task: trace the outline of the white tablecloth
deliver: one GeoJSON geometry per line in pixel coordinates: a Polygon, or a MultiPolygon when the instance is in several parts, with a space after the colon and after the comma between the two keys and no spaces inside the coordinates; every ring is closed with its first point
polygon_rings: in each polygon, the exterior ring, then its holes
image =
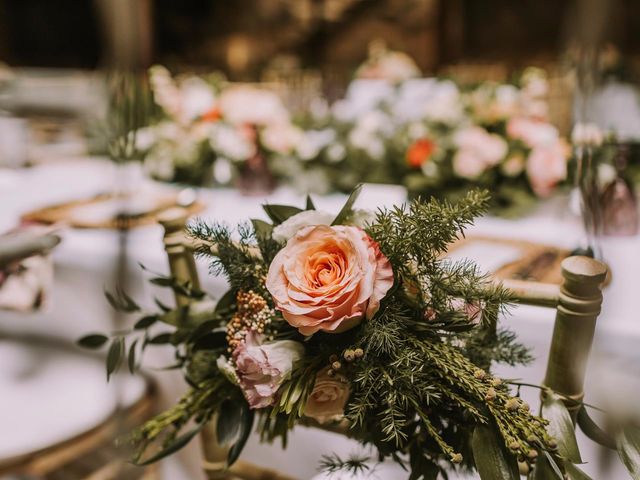
{"type": "MultiPolygon", "coordinates": [[[[0,312],[0,331],[27,331],[44,332],[63,338],[74,339],[89,331],[110,329],[112,315],[103,297],[104,288],[113,286],[119,245],[117,233],[109,230],[68,230],[63,233],[63,243],[55,250],[56,279],[50,308],[42,313],[20,316],[0,312]]],[[[122,179],[113,164],[95,159],[65,164],[45,165],[30,169],[0,172],[0,231],[14,226],[21,214],[31,209],[112,190],[122,179]]],[[[640,365],[640,355],[635,345],[640,338],[640,322],[637,318],[633,275],[640,270],[640,239],[634,238],[603,239],[603,250],[613,273],[613,281],[607,289],[596,339],[596,353],[615,354],[626,365],[640,365]]],[[[481,218],[469,232],[538,241],[572,249],[579,243],[582,233],[579,219],[569,211],[567,200],[558,199],[542,204],[536,212],[520,220],[507,220],[490,217],[481,218]]],[[[345,453],[358,447],[345,439],[326,433],[299,428],[293,433],[288,454],[280,452],[279,448],[260,446],[254,437],[246,449],[247,458],[284,469],[292,475],[305,479],[313,476],[320,453],[335,451],[345,453]]],[[[260,207],[263,202],[303,205],[305,199],[293,190],[281,188],[267,197],[245,197],[233,190],[219,189],[199,192],[199,199],[207,204],[207,209],[199,216],[233,224],[252,217],[265,218],[260,207]]],[[[132,230],[127,242],[129,275],[127,289],[135,297],[148,300],[163,293],[169,298],[168,292],[152,291],[136,262],[141,262],[153,270],[168,271],[162,247],[160,226],[151,226],[132,230]]],[[[539,360],[531,367],[515,371],[508,369],[499,370],[512,377],[516,376],[535,382],[541,382],[554,313],[551,309],[519,307],[506,321],[516,329],[525,343],[530,344],[539,360]]],[[[358,203],[359,207],[375,208],[400,203],[406,198],[399,187],[367,185],[358,203]]],[[[162,376],[166,403],[175,399],[185,387],[178,375],[162,376]]],[[[337,194],[315,199],[316,207],[336,212],[346,199],[344,195],[337,194]]],[[[216,296],[224,291],[224,281],[206,276],[206,265],[199,265],[206,289],[216,296]]],[[[197,473],[197,448],[192,448],[187,454],[190,479],[197,473]]],[[[158,366],[168,363],[170,351],[153,358],[158,366]]],[[[530,396],[534,402],[538,392],[530,392],[530,396]]]]}

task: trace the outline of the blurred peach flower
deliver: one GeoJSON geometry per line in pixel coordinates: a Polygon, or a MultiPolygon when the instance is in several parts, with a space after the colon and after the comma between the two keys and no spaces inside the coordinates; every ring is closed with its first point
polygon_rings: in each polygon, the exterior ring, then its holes
{"type": "Polygon", "coordinates": [[[314,386],[312,391],[308,398],[305,406],[304,415],[314,419],[321,423],[325,423],[334,420],[340,420],[344,415],[344,408],[350,394],[349,384],[345,378],[339,375],[329,376],[329,368],[325,368],[317,374],[314,386]]]}

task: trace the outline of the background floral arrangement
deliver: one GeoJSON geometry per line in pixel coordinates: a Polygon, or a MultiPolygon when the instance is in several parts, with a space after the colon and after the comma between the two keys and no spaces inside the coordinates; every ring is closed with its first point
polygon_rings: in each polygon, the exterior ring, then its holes
{"type": "Polygon", "coordinates": [[[538,198],[549,197],[566,179],[570,148],[548,119],[546,98],[548,87],[543,72],[530,68],[513,84],[484,83],[465,89],[448,79],[416,78],[417,71],[408,64],[398,70],[402,75],[389,77],[387,64],[406,63],[407,59],[387,54],[362,66],[345,97],[329,106],[318,98],[300,118],[292,118],[276,91],[254,85],[225,83],[218,75],[205,79],[193,76],[173,79],[165,68],[157,66],[150,69],[150,81],[155,101],[162,113],[158,121],[138,132],[137,145],[145,154],[146,164],[154,176],[165,180],[204,184],[211,181],[214,160],[216,182],[225,184],[235,177],[237,186],[246,190],[269,190],[279,180],[289,182],[302,190],[323,193],[335,190],[349,192],[360,182],[389,183],[405,185],[412,196],[422,194],[456,200],[472,187],[490,188],[494,193],[492,209],[506,215],[520,213],[538,198]]]}
{"type": "Polygon", "coordinates": [[[160,179],[202,185],[212,180],[212,165],[217,161],[216,181],[223,184],[238,176],[247,165],[259,167],[257,173],[267,177],[271,171],[268,166],[273,156],[289,154],[302,134],[292,123],[289,114],[277,93],[268,89],[254,85],[228,84],[220,74],[214,74],[206,78],[191,76],[173,78],[165,67],[155,66],[148,71],[154,100],[161,111],[158,120],[151,125],[137,132],[137,147],[145,154],[145,164],[152,175],[160,179]]]}
{"type": "MultiPolygon", "coordinates": [[[[316,210],[308,197],[305,209],[280,205],[264,206],[272,223],[256,220],[238,227],[235,233],[223,225],[198,222],[190,227],[191,235],[199,242],[201,254],[212,258],[212,272],[225,275],[231,289],[215,304],[202,292],[172,278],[155,277],[151,281],[192,299],[190,305],[173,310],[159,303],[160,313],[142,314],[132,329],[112,335],[107,358],[107,375],[114,373],[126,357],[130,371],[137,370],[139,354],[150,346],[170,343],[175,347],[177,364],[191,388],[177,405],[141,426],[128,439],[136,448],[135,462],[147,464],[174,452],[196,435],[213,418],[217,418],[217,439],[230,447],[227,464],[235,462],[254,427],[265,441],[286,440],[288,430],[298,423],[336,427],[366,445],[376,446],[380,461],[388,456],[407,467],[411,479],[434,478],[452,468],[477,469],[483,479],[516,479],[531,472],[538,479],[578,471],[573,463],[580,463],[570,417],[560,398],[548,391],[543,412],[550,421],[531,413],[529,406],[511,392],[512,384],[489,373],[493,362],[526,363],[530,358],[526,348],[516,342],[513,334],[496,323],[509,298],[503,288],[488,281],[471,263],[442,260],[442,254],[468,223],[488,208],[488,194],[472,191],[456,205],[415,200],[407,206],[376,213],[352,209],[358,188],[337,216],[316,210]],[[149,329],[157,323],[173,327],[152,335],[149,329]]],[[[322,465],[329,470],[367,468],[364,460],[327,456],[322,465]]],[[[132,314],[141,308],[123,292],[108,296],[113,307],[132,314]]],[[[95,348],[107,344],[109,337],[96,333],[79,340],[82,345],[95,348]]]]}
{"type": "Polygon", "coordinates": [[[517,213],[537,198],[549,196],[567,177],[567,164],[570,154],[569,146],[560,136],[557,129],[548,122],[546,97],[548,88],[545,77],[539,70],[528,69],[515,84],[484,83],[468,88],[462,88],[450,80],[410,78],[394,82],[383,79],[356,79],[350,85],[345,98],[335,103],[326,112],[311,112],[307,120],[307,142],[300,161],[313,176],[324,176],[325,181],[315,183],[328,190],[332,188],[348,191],[360,181],[404,184],[412,195],[423,194],[452,199],[458,198],[472,187],[490,188],[494,193],[493,209],[504,214],[517,213]]]}

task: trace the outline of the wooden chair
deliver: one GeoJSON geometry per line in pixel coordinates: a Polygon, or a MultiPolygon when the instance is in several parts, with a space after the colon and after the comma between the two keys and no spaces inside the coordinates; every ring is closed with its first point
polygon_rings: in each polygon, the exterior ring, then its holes
{"type": "MultiPolygon", "coordinates": [[[[504,285],[512,290],[517,303],[540,306],[556,309],[556,316],[544,385],[563,396],[566,404],[575,422],[584,393],[583,389],[587,360],[589,356],[595,331],[596,320],[600,312],[602,301],[601,287],[607,274],[607,267],[599,261],[584,256],[572,256],[562,261],[562,275],[563,281],[561,285],[516,281],[503,281],[504,285]]],[[[286,480],[290,478],[272,470],[268,470],[240,460],[228,469],[224,469],[228,451],[217,443],[215,431],[215,419],[202,431],[203,467],[209,479],[286,480]]],[[[199,286],[193,252],[194,244],[183,235],[187,217],[184,211],[176,209],[165,213],[160,220],[164,228],[164,244],[168,257],[171,274],[180,281],[191,281],[194,285],[199,286]]],[[[190,300],[177,294],[176,301],[179,306],[190,300]]],[[[346,433],[347,429],[333,426],[330,431],[346,433]]]]}

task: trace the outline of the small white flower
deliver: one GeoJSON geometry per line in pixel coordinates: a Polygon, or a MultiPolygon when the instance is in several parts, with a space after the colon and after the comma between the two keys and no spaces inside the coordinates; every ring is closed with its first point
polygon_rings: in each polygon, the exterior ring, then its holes
{"type": "Polygon", "coordinates": [[[336,137],[336,131],[330,128],[319,130],[311,130],[304,132],[304,135],[297,145],[296,152],[299,158],[306,161],[317,157],[322,149],[332,144],[336,137]]]}
{"type": "Polygon", "coordinates": [[[136,149],[139,150],[144,151],[148,150],[152,147],[156,140],[156,133],[154,127],[143,127],[145,128],[138,129],[136,133],[136,149]]]}
{"type": "Polygon", "coordinates": [[[192,77],[183,81],[180,86],[182,101],[180,115],[180,120],[185,123],[193,121],[212,109],[214,107],[216,99],[212,88],[208,83],[201,79],[196,77],[192,77]]]}
{"type": "Polygon", "coordinates": [[[300,212],[292,216],[279,225],[274,227],[272,237],[276,241],[284,243],[294,236],[300,229],[308,226],[325,225],[330,225],[336,216],[326,212],[314,210],[308,210],[306,211],[300,212]]]}
{"type": "Polygon", "coordinates": [[[600,146],[603,142],[603,134],[600,128],[595,123],[576,123],[572,132],[572,141],[578,145],[585,145],[600,146]]]}
{"type": "Polygon", "coordinates": [[[256,153],[256,145],[243,135],[240,130],[230,125],[217,124],[211,127],[210,140],[211,147],[214,151],[234,161],[242,161],[246,160],[256,153]]]}
{"type": "Polygon", "coordinates": [[[327,157],[329,161],[337,163],[344,159],[346,155],[346,149],[344,145],[340,143],[335,143],[328,147],[327,152],[327,157]]]}
{"type": "Polygon", "coordinates": [[[599,184],[603,187],[609,184],[617,177],[617,173],[615,168],[611,165],[606,163],[600,163],[597,168],[597,179],[599,184]]]}
{"type": "Polygon", "coordinates": [[[362,228],[366,227],[375,221],[376,215],[374,211],[363,209],[354,209],[348,220],[348,224],[362,228]]]}
{"type": "Polygon", "coordinates": [[[438,176],[439,169],[438,165],[434,162],[424,162],[421,167],[421,169],[423,173],[426,177],[435,178],[438,176]]]}
{"type": "Polygon", "coordinates": [[[420,122],[414,122],[409,125],[408,130],[408,134],[411,140],[416,140],[423,137],[427,136],[428,130],[424,124],[420,122]]]}
{"type": "Polygon", "coordinates": [[[288,122],[279,122],[267,125],[263,130],[261,134],[261,138],[263,145],[271,151],[283,154],[289,153],[297,147],[303,139],[304,137],[302,130],[288,122]]]}

